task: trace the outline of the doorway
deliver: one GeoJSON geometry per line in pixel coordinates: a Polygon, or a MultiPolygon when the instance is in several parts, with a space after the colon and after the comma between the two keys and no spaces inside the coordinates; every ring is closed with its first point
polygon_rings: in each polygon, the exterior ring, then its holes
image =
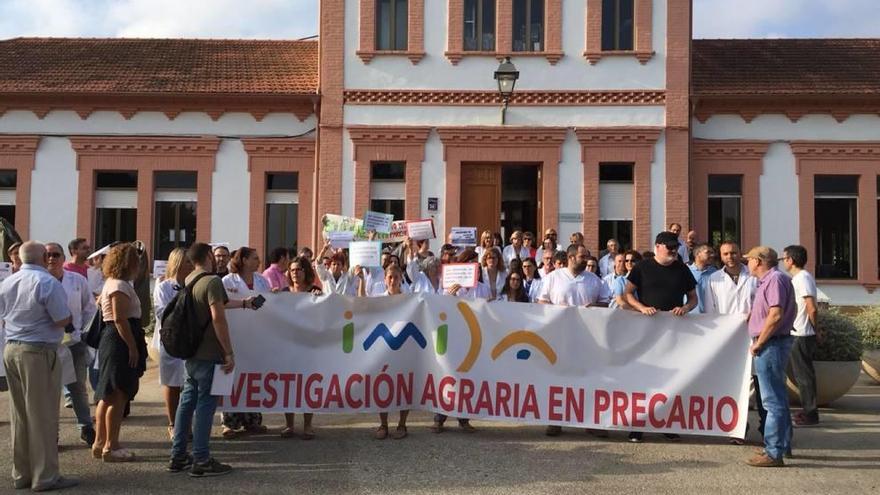
{"type": "Polygon", "coordinates": [[[532,164],[516,164],[481,163],[477,164],[462,164],[461,179],[461,226],[476,226],[479,232],[486,230],[493,232],[500,232],[506,244],[511,233],[516,230],[538,232],[538,225],[541,183],[540,166],[532,164]]]}

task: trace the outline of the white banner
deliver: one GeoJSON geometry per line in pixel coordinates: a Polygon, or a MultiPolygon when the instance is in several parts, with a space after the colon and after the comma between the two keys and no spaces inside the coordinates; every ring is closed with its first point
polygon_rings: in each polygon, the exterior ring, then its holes
{"type": "Polygon", "coordinates": [[[248,412],[372,412],[411,409],[434,411],[452,416],[608,429],[741,437],[745,434],[750,374],[747,333],[743,316],[674,315],[663,313],[650,317],[629,311],[502,302],[466,301],[454,297],[427,294],[364,298],[277,293],[266,294],[267,302],[259,311],[233,310],[227,312],[237,361],[232,394],[222,399],[220,410],[248,412]]]}

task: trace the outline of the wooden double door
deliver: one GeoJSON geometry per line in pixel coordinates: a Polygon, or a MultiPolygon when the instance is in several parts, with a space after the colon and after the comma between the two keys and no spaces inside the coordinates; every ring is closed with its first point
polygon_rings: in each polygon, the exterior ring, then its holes
{"type": "Polygon", "coordinates": [[[536,233],[536,238],[540,239],[541,177],[539,165],[532,164],[480,163],[463,163],[461,169],[461,226],[476,226],[479,232],[486,230],[493,232],[500,232],[507,243],[510,235],[514,230],[530,231],[536,233]]]}

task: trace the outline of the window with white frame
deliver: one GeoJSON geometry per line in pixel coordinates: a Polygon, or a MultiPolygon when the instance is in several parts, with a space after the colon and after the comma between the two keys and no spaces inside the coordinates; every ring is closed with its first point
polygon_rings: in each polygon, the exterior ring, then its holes
{"type": "Polygon", "coordinates": [[[633,221],[633,175],[634,165],[630,163],[601,163],[599,170],[599,198],[600,202],[599,229],[599,250],[604,249],[609,239],[616,239],[621,249],[632,249],[633,221]]]}
{"type": "Polygon", "coordinates": [[[155,173],[154,180],[155,189],[154,196],[154,259],[165,260],[174,248],[188,246],[196,239],[197,172],[164,171],[155,173]]]}
{"type": "Polygon", "coordinates": [[[816,278],[833,279],[857,279],[858,256],[857,219],[859,175],[815,175],[814,180],[814,189],[816,278]]]}
{"type": "Polygon", "coordinates": [[[138,173],[134,171],[109,171],[96,173],[95,214],[95,223],[94,244],[96,248],[107,245],[115,241],[132,242],[136,240],[137,209],[137,193],[138,173]]]}
{"type": "Polygon", "coordinates": [[[298,206],[299,201],[298,190],[298,173],[266,173],[265,246],[264,259],[269,259],[269,254],[275,247],[286,247],[294,253],[298,251],[298,206]]]}
{"type": "Polygon", "coordinates": [[[0,217],[4,218],[11,224],[15,225],[16,186],[17,188],[17,172],[14,170],[0,170],[0,217]]]}
{"type": "Polygon", "coordinates": [[[393,214],[396,220],[405,219],[405,162],[371,162],[370,205],[371,211],[393,214]]]}
{"type": "Polygon", "coordinates": [[[742,175],[724,174],[709,175],[708,180],[708,242],[717,247],[723,242],[730,240],[741,243],[742,220],[741,216],[742,206],[742,175]]]}

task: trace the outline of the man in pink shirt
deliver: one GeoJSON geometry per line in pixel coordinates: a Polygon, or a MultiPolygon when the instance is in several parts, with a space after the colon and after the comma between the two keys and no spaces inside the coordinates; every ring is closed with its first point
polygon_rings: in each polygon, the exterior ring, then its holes
{"type": "Polygon", "coordinates": [[[92,250],[85,238],[76,238],[68,243],[68,250],[71,257],[69,261],[63,264],[63,269],[69,271],[80,274],[84,277],[88,278],[88,266],[87,259],[92,250]]]}
{"type": "Polygon", "coordinates": [[[268,281],[273,290],[285,290],[288,286],[288,282],[286,277],[286,273],[289,262],[289,249],[282,247],[276,247],[271,252],[268,260],[271,264],[266,268],[262,274],[268,281]]]}

